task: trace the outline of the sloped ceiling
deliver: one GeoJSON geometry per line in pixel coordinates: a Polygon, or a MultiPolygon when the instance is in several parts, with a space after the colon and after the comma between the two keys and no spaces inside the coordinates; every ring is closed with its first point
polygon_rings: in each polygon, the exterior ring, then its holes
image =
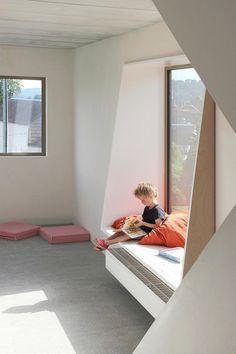
{"type": "Polygon", "coordinates": [[[161,17],[152,1],[150,0],[0,0],[0,44],[29,46],[59,48],[75,48],[112,36],[117,35],[161,21],[161,17]]]}

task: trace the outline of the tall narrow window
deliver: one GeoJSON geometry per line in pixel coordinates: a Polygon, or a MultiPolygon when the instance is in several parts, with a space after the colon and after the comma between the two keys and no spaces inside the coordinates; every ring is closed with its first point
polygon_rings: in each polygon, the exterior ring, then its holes
{"type": "Polygon", "coordinates": [[[41,78],[4,77],[0,76],[0,155],[45,155],[45,79],[41,78]]]}
{"type": "Polygon", "coordinates": [[[168,213],[177,210],[189,209],[194,172],[195,163],[197,154],[198,142],[204,105],[205,91],[205,86],[196,72],[192,67],[171,67],[166,69],[167,79],[167,125],[167,154],[166,158],[167,168],[166,195],[168,213]]]}

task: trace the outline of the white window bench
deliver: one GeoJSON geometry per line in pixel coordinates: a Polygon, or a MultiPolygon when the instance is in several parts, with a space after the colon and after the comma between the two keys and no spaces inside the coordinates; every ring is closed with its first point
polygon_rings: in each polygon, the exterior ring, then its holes
{"type": "MultiPolygon", "coordinates": [[[[109,249],[105,251],[106,267],[117,279],[146,309],[154,318],[157,318],[160,312],[176,289],[180,284],[182,279],[183,263],[177,263],[159,256],[159,251],[163,249],[167,249],[166,247],[156,246],[140,245],[135,241],[129,241],[127,242],[119,243],[109,247],[109,249]]],[[[102,231],[107,235],[110,235],[115,231],[110,228],[102,231]]]]}

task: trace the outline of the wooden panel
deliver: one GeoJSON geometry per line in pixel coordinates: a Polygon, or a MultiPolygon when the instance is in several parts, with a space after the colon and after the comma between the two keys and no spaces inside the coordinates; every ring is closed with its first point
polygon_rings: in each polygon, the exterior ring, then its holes
{"type": "Polygon", "coordinates": [[[206,92],[204,106],[199,143],[195,172],[192,196],[190,215],[188,230],[184,269],[184,276],[191,267],[215,232],[215,104],[208,92],[206,92]]]}

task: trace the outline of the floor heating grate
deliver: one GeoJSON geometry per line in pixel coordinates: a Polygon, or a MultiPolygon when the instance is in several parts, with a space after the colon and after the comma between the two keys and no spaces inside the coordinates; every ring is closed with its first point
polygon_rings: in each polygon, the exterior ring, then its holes
{"type": "Polygon", "coordinates": [[[153,273],[149,270],[140,262],[128,252],[122,248],[113,248],[108,251],[119,260],[123,264],[134,274],[147,286],[160,298],[165,302],[169,302],[168,301],[174,292],[174,290],[172,289],[165,283],[153,273]]]}

